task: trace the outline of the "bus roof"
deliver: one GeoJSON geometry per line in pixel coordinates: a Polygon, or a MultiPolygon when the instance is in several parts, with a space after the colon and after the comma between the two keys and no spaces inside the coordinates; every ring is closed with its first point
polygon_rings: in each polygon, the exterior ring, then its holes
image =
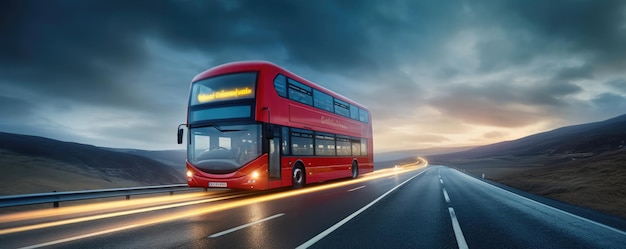
{"type": "Polygon", "coordinates": [[[368,110],[368,108],[345,97],[337,93],[305,79],[279,66],[267,61],[236,61],[238,62],[233,62],[222,64],[204,71],[193,78],[192,83],[200,80],[219,75],[245,71],[264,71],[270,69],[276,70],[288,77],[324,92],[342,100],[348,102],[365,110],[368,110]]]}

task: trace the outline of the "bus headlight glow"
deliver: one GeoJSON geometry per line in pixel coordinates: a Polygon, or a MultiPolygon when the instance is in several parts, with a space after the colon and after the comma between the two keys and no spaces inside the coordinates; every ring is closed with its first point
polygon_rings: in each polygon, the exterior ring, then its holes
{"type": "Polygon", "coordinates": [[[188,170],[186,174],[188,178],[194,177],[192,176],[194,175],[192,171],[188,170]]]}
{"type": "Polygon", "coordinates": [[[255,171],[251,174],[251,178],[253,179],[257,179],[259,177],[259,173],[256,171],[255,171]]]}

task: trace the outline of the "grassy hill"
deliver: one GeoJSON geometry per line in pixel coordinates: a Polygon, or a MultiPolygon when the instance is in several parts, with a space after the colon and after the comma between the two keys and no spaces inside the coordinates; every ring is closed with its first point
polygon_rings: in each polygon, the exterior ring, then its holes
{"type": "Polygon", "coordinates": [[[186,175],[186,163],[187,154],[186,150],[169,150],[155,151],[151,151],[132,149],[121,149],[109,148],[109,150],[131,154],[132,154],[152,159],[167,165],[177,170],[180,175],[186,175]]]}
{"type": "Polygon", "coordinates": [[[545,196],[562,201],[595,209],[626,218],[626,158],[626,114],[618,117],[599,122],[565,127],[515,140],[479,147],[461,152],[425,157],[433,164],[442,164],[464,169],[468,172],[479,176],[483,174],[488,178],[528,192],[545,196]]]}
{"type": "Polygon", "coordinates": [[[60,141],[39,137],[4,133],[0,133],[0,191],[1,195],[77,190],[169,184],[186,182],[183,175],[175,169],[161,162],[143,156],[127,153],[114,151],[89,145],[60,141]]]}

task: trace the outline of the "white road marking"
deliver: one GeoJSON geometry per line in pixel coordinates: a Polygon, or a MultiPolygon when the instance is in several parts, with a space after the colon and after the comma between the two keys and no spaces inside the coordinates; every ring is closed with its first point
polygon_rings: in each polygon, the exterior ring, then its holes
{"type": "Polygon", "coordinates": [[[610,226],[588,219],[577,215],[546,204],[540,202],[518,194],[510,191],[479,180],[464,173],[461,175],[473,181],[484,184],[482,186],[488,186],[499,191],[502,191],[525,199],[530,202],[553,210],[561,213],[581,220],[604,228],[620,234],[626,236],[626,232],[610,226]]]}
{"type": "Polygon", "coordinates": [[[29,249],[45,247],[62,243],[78,240],[82,239],[101,235],[115,232],[129,229],[140,226],[138,225],[130,225],[128,226],[120,227],[112,229],[91,233],[73,237],[57,240],[39,244],[23,247],[19,249],[29,249]]]}
{"type": "Polygon", "coordinates": [[[297,249],[303,249],[307,248],[311,246],[331,233],[335,230],[343,225],[355,217],[369,208],[389,194],[394,191],[398,188],[411,180],[421,174],[425,172],[426,170],[415,175],[403,182],[391,189],[368,204],[345,218],[317,235],[296,248],[297,249]]]}
{"type": "Polygon", "coordinates": [[[243,229],[256,224],[270,220],[276,218],[280,217],[286,214],[282,213],[279,213],[279,214],[274,215],[263,219],[235,227],[221,232],[210,235],[208,238],[214,238],[230,233],[234,232],[238,230],[243,229]]]}
{"type": "Polygon", "coordinates": [[[459,249],[468,249],[468,246],[466,242],[459,223],[453,208],[449,207],[448,209],[451,217],[453,228],[457,242],[459,249]]]}
{"type": "MultiPolygon", "coordinates": [[[[455,232],[455,238],[456,238],[459,249],[468,249],[468,246],[466,241],[465,240],[464,236],[457,218],[453,208],[449,206],[448,208],[452,223],[454,234],[455,232]]],[[[445,188],[442,188],[442,190],[445,200],[449,205],[450,203],[450,199],[448,194],[445,188]]],[[[443,181],[440,175],[440,181],[443,185],[443,181]]]]}
{"type": "Polygon", "coordinates": [[[443,188],[443,194],[445,199],[448,204],[450,203],[450,199],[448,194],[445,188],[443,188]]]}
{"type": "Polygon", "coordinates": [[[362,186],[358,187],[348,190],[348,192],[350,192],[364,188],[365,188],[365,186],[362,186]]]}

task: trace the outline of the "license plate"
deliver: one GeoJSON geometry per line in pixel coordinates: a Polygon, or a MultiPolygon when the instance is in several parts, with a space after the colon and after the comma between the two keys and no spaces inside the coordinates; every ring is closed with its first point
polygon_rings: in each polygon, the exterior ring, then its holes
{"type": "Polygon", "coordinates": [[[227,187],[227,183],[225,182],[209,182],[208,186],[211,187],[220,187],[225,188],[227,187]]]}

